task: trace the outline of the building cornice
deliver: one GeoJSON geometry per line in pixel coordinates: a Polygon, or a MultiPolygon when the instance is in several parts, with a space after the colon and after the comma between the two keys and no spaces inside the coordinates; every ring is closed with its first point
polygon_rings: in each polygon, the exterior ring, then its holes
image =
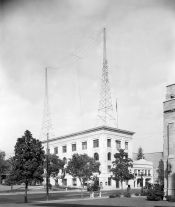
{"type": "MultiPolygon", "coordinates": [[[[99,131],[106,130],[104,131],[116,132],[121,133],[127,135],[131,135],[135,134],[135,132],[127,131],[129,130],[124,130],[120,129],[107,126],[100,126],[98,127],[97,127],[81,131],[73,133],[66,135],[61,136],[49,139],[49,142],[55,141],[57,140],[69,138],[75,136],[86,134],[99,131]]],[[[42,143],[46,143],[47,141],[48,140],[44,140],[43,142],[42,140],[42,143]]]]}
{"type": "Polygon", "coordinates": [[[163,103],[169,102],[175,100],[175,98],[170,98],[172,99],[165,100],[163,103]]]}
{"type": "Polygon", "coordinates": [[[175,85],[175,83],[171,84],[170,84],[165,87],[169,87],[175,85]]]}

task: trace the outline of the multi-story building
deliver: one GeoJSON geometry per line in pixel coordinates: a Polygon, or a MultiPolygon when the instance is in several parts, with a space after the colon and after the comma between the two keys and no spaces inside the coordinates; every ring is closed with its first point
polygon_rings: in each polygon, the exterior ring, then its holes
{"type": "MultiPolygon", "coordinates": [[[[106,53],[106,30],[104,27],[103,32],[103,65],[102,70],[100,98],[99,102],[98,115],[98,127],[93,128],[75,133],[70,134],[63,136],[57,137],[43,142],[46,148],[47,143],[49,144],[50,152],[57,154],[60,158],[68,161],[74,153],[85,154],[91,157],[100,162],[100,169],[101,173],[98,175],[99,179],[99,183],[105,188],[113,188],[120,187],[118,183],[111,179],[111,174],[112,162],[114,159],[114,154],[117,153],[120,148],[125,149],[131,159],[132,157],[132,137],[134,133],[126,130],[118,129],[114,111],[113,109],[111,93],[110,92],[110,87],[108,73],[108,63],[106,53]]],[[[66,175],[63,184],[69,186],[80,186],[79,181],[69,175],[66,175]]],[[[46,113],[45,128],[48,134],[50,125],[48,121],[49,120],[48,113],[46,113]]],[[[48,105],[47,78],[47,71],[46,73],[46,84],[45,82],[46,90],[46,102],[48,105]]],[[[45,111],[48,112],[48,109],[45,111]]]]}
{"type": "MultiPolygon", "coordinates": [[[[49,144],[50,152],[56,154],[59,158],[64,159],[68,161],[74,153],[82,154],[86,154],[91,157],[100,162],[100,169],[101,173],[98,175],[99,179],[99,183],[105,188],[119,188],[120,184],[111,179],[111,174],[110,170],[112,167],[112,162],[114,159],[114,154],[118,152],[119,149],[123,148],[127,152],[129,157],[132,158],[132,141],[134,132],[129,131],[110,127],[106,126],[99,126],[101,127],[92,128],[88,130],[81,131],[63,136],[57,137],[49,140],[49,144]]],[[[69,175],[66,175],[64,179],[63,184],[67,186],[80,186],[79,180],[73,178],[69,175]]],[[[45,149],[46,147],[47,141],[43,142],[45,149]]],[[[54,180],[51,180],[52,184],[54,184],[54,180]]],[[[60,181],[61,185],[61,179],[60,181]]],[[[125,182],[124,185],[125,187],[125,182]]]]}
{"type": "Polygon", "coordinates": [[[164,127],[163,132],[164,142],[163,155],[164,161],[165,177],[164,181],[165,185],[164,191],[165,189],[165,195],[175,195],[175,84],[173,84],[167,86],[166,100],[165,101],[163,104],[164,120],[164,127]]]}

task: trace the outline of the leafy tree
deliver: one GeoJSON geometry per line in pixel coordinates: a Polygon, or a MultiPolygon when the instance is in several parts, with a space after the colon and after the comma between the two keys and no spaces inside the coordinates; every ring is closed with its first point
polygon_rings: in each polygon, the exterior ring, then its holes
{"type": "MultiPolygon", "coordinates": [[[[49,162],[48,169],[48,176],[51,177],[57,182],[59,177],[58,174],[60,174],[61,172],[61,174],[60,178],[62,179],[65,175],[65,171],[64,167],[65,165],[65,161],[58,158],[58,156],[54,154],[49,154],[48,161],[49,162]]],[[[45,160],[44,164],[44,168],[46,168],[47,162],[47,160],[45,160]]]]}
{"type": "Polygon", "coordinates": [[[16,175],[14,174],[14,170],[13,169],[15,164],[14,161],[14,157],[12,157],[7,160],[9,164],[8,174],[6,178],[6,184],[10,186],[11,186],[11,191],[13,189],[13,185],[17,184],[16,175]]]}
{"type": "Polygon", "coordinates": [[[5,152],[1,151],[0,151],[0,182],[1,184],[1,179],[3,174],[6,174],[9,168],[9,165],[6,159],[5,158],[5,152]]]}
{"type": "Polygon", "coordinates": [[[5,152],[1,151],[0,152],[0,184],[1,182],[2,175],[3,175],[7,174],[9,167],[10,166],[8,162],[5,158],[5,152]]]}
{"type": "Polygon", "coordinates": [[[122,182],[121,183],[121,186],[123,190],[123,181],[126,181],[134,178],[133,174],[130,172],[129,168],[130,168],[134,165],[131,163],[133,163],[132,159],[128,158],[128,154],[122,149],[120,149],[119,152],[114,155],[115,161],[113,161],[113,169],[112,167],[111,171],[113,174],[112,179],[118,181],[122,182]]]}
{"type": "Polygon", "coordinates": [[[136,157],[137,160],[144,159],[144,156],[142,147],[140,147],[138,148],[137,159],[136,157]]]}
{"type": "Polygon", "coordinates": [[[158,176],[158,182],[160,185],[164,185],[164,163],[162,159],[159,161],[159,165],[157,170],[158,176]]]}
{"type": "Polygon", "coordinates": [[[40,182],[44,181],[42,176],[44,172],[43,170],[44,158],[44,151],[42,145],[40,141],[32,137],[32,135],[30,131],[26,130],[23,136],[17,140],[15,147],[15,155],[13,158],[13,164],[11,173],[12,179],[17,181],[16,182],[25,184],[25,193],[24,198],[26,203],[27,201],[27,195],[28,185],[32,183],[33,182],[40,182]]]}
{"type": "Polygon", "coordinates": [[[77,153],[78,154],[73,154],[73,155],[69,162],[68,163],[66,170],[66,172],[70,174],[73,177],[77,177],[80,181],[82,187],[84,187],[86,181],[90,180],[94,173],[100,173],[99,169],[100,163],[96,161],[92,158],[90,157],[86,154],[80,155],[77,153]]]}

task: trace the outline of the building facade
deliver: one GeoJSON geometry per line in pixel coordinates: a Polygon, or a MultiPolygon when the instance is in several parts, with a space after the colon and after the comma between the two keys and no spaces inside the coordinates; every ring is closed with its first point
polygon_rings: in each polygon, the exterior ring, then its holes
{"type": "MultiPolygon", "coordinates": [[[[157,183],[158,181],[158,171],[159,163],[162,159],[163,161],[163,152],[154,152],[150,153],[144,153],[144,158],[146,161],[150,161],[152,163],[153,167],[153,172],[151,176],[154,178],[151,179],[153,183],[157,183]]],[[[133,153],[133,159],[135,163],[137,158],[137,153],[133,153]]]]}
{"type": "Polygon", "coordinates": [[[164,141],[163,152],[164,156],[163,157],[164,161],[165,177],[164,181],[165,185],[164,189],[165,191],[165,195],[175,195],[175,84],[173,84],[167,86],[166,99],[163,104],[164,123],[163,127],[163,135],[164,141]]]}
{"type": "MultiPolygon", "coordinates": [[[[102,126],[82,131],[75,133],[70,134],[52,139],[49,140],[49,148],[51,154],[56,154],[60,159],[64,159],[68,161],[72,156],[72,155],[76,153],[81,154],[86,154],[91,157],[100,162],[100,169],[101,173],[98,176],[100,185],[107,189],[108,188],[113,189],[120,188],[120,184],[111,179],[111,174],[110,170],[112,167],[112,161],[114,161],[114,154],[118,152],[120,148],[125,149],[131,159],[132,157],[132,141],[134,132],[119,129],[105,126],[102,126]]],[[[59,185],[72,186],[80,186],[79,180],[73,178],[69,175],[66,175],[63,181],[59,180],[59,185]]],[[[43,142],[45,148],[46,150],[47,141],[43,142]]],[[[51,179],[51,183],[54,184],[54,180],[51,179]]],[[[124,188],[127,184],[129,183],[124,183],[124,188]]]]}
{"type": "Polygon", "coordinates": [[[147,186],[148,183],[153,183],[153,163],[150,161],[148,161],[144,159],[139,159],[141,160],[136,160],[133,162],[133,166],[132,170],[134,174],[134,179],[132,185],[134,188],[138,188],[142,187],[147,186]]]}

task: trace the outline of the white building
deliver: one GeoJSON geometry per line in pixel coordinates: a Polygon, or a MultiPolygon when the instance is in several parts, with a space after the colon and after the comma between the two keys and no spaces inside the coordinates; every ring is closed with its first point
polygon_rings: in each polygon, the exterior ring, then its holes
{"type": "MultiPolygon", "coordinates": [[[[105,188],[109,188],[113,189],[116,188],[120,188],[120,184],[111,179],[111,174],[110,170],[112,167],[112,162],[114,159],[114,154],[117,153],[120,148],[125,149],[125,152],[127,152],[129,157],[132,158],[132,137],[134,132],[119,129],[106,126],[102,126],[82,131],[55,138],[49,140],[50,153],[55,153],[60,159],[64,159],[69,160],[74,153],[82,154],[86,154],[91,157],[93,157],[101,163],[100,168],[101,174],[97,177],[99,177],[99,183],[105,188]]],[[[73,179],[70,175],[66,175],[63,184],[67,186],[80,186],[79,180],[73,179]]],[[[46,150],[46,142],[47,141],[43,142],[45,148],[46,150]]],[[[51,183],[54,184],[54,180],[51,179],[51,183]]],[[[60,179],[59,184],[62,184],[60,179]]],[[[124,187],[126,186],[124,182],[124,187]]]]}
{"type": "Polygon", "coordinates": [[[132,185],[135,188],[139,188],[145,186],[149,183],[153,183],[153,162],[145,160],[146,159],[139,159],[141,160],[137,160],[133,162],[133,168],[132,170],[134,174],[134,178],[132,185]]]}

